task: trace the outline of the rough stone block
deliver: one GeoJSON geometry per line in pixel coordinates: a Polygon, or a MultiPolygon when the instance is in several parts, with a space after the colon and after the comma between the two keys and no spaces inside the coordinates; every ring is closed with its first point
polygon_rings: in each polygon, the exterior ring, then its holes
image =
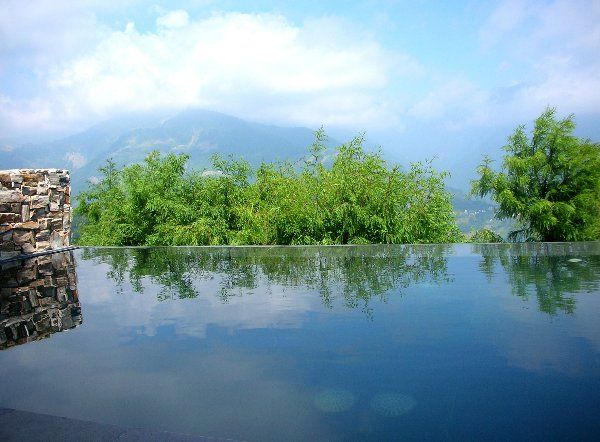
{"type": "Polygon", "coordinates": [[[36,241],[36,242],[35,246],[38,251],[43,251],[52,249],[51,248],[50,243],[47,241],[36,241]]]}
{"type": "Polygon", "coordinates": [[[50,204],[50,200],[49,195],[35,195],[31,197],[31,202],[30,204],[33,209],[43,208],[49,205],[50,204]]]}
{"type": "Polygon", "coordinates": [[[39,229],[42,230],[46,230],[50,228],[50,225],[51,219],[47,218],[43,218],[38,221],[39,229]]]}
{"type": "Polygon", "coordinates": [[[39,229],[39,225],[38,222],[32,221],[28,221],[26,222],[20,223],[18,226],[18,228],[22,229],[31,230],[35,230],[39,229]]]}
{"type": "Polygon", "coordinates": [[[60,179],[57,173],[49,173],[48,176],[48,181],[50,185],[55,187],[59,185],[60,183],[60,179]]]}
{"type": "Polygon", "coordinates": [[[35,237],[36,241],[45,241],[49,240],[50,236],[50,230],[42,230],[38,233],[37,233],[35,237]]]}
{"type": "Polygon", "coordinates": [[[11,182],[14,183],[23,183],[24,177],[20,174],[11,174],[10,177],[11,182]]]}
{"type": "Polygon", "coordinates": [[[33,253],[36,251],[35,247],[33,243],[25,243],[21,246],[23,253],[28,254],[33,253]]]}
{"type": "Polygon", "coordinates": [[[52,219],[51,224],[51,229],[54,230],[59,230],[63,228],[63,221],[62,217],[57,219],[52,219]]]}
{"type": "Polygon", "coordinates": [[[61,169],[22,169],[16,170],[0,171],[0,233],[1,245],[4,252],[15,252],[30,253],[68,245],[71,225],[70,188],[70,180],[68,171],[61,169]],[[14,236],[12,230],[19,230],[14,236]]]}
{"type": "Polygon", "coordinates": [[[49,240],[51,248],[55,249],[63,247],[67,245],[68,245],[67,240],[65,239],[69,237],[63,233],[59,231],[54,231],[50,234],[50,238],[49,240]]]}
{"type": "Polygon", "coordinates": [[[29,205],[23,204],[21,207],[21,218],[23,222],[29,221],[30,219],[30,210],[29,205]]]}
{"type": "Polygon", "coordinates": [[[32,232],[31,230],[27,230],[15,229],[13,232],[13,241],[18,245],[22,245],[25,243],[29,243],[33,242],[34,237],[32,232]]]}
{"type": "Polygon", "coordinates": [[[32,210],[34,211],[30,211],[30,218],[33,220],[39,220],[43,218],[46,218],[48,214],[48,210],[45,208],[40,208],[36,209],[32,210]]]}
{"type": "Polygon", "coordinates": [[[6,190],[4,191],[0,191],[0,203],[8,203],[21,202],[23,199],[22,193],[16,190],[6,190]]]}
{"type": "Polygon", "coordinates": [[[13,251],[15,250],[17,246],[14,241],[10,240],[6,241],[2,241],[4,242],[0,243],[0,250],[7,251],[13,251]]]}
{"type": "Polygon", "coordinates": [[[7,223],[14,223],[19,222],[21,221],[21,217],[19,214],[11,213],[0,213],[0,224],[7,223]]]}

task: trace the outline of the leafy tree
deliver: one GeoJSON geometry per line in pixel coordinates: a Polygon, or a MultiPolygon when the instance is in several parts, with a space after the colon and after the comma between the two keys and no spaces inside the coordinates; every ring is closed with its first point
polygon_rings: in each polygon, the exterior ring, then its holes
{"type": "Polygon", "coordinates": [[[469,242],[474,243],[502,243],[503,239],[500,235],[493,231],[486,228],[475,231],[469,239],[469,242]]]}
{"type": "Polygon", "coordinates": [[[450,195],[443,186],[445,174],[435,171],[430,164],[414,164],[407,172],[388,164],[379,153],[367,153],[363,147],[363,138],[359,136],[337,148],[332,164],[328,168],[323,163],[326,135],[320,128],[305,162],[264,163],[255,171],[242,159],[212,157],[212,169],[201,172],[186,171],[187,156],[170,154],[163,157],[154,151],[140,164],[130,165],[118,171],[110,161],[101,171],[104,177],[79,196],[76,212],[81,219],[80,245],[187,245],[258,244],[349,244],[372,243],[447,243],[459,241],[462,237],[455,220],[450,195]]]}
{"type": "Polygon", "coordinates": [[[501,173],[492,170],[490,158],[485,158],[478,170],[480,178],[472,183],[472,193],[481,197],[489,195],[498,203],[497,218],[515,218],[524,228],[510,233],[510,239],[522,238],[529,241],[576,241],[600,239],[600,145],[573,136],[575,125],[573,115],[558,121],[555,108],[547,108],[536,121],[531,138],[526,135],[524,126],[519,126],[508,139],[508,144],[503,148],[506,152],[501,173]]]}

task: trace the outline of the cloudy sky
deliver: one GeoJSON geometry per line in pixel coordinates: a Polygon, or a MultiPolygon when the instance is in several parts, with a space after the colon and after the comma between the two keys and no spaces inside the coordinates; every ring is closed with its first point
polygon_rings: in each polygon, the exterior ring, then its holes
{"type": "Polygon", "coordinates": [[[301,2],[251,1],[140,1],[0,0],[0,130],[3,136],[21,136],[32,132],[67,133],[124,112],[199,106],[253,120],[286,125],[324,126],[379,134],[383,140],[419,127],[455,134],[506,124],[530,121],[548,105],[556,106],[562,114],[574,113],[582,117],[600,115],[600,0],[544,1],[397,1],[327,2],[307,0],[301,2]]]}

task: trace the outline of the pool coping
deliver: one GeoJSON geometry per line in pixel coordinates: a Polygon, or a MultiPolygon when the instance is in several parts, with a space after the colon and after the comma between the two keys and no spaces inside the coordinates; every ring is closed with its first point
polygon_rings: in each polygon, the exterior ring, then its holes
{"type": "Polygon", "coordinates": [[[42,256],[69,251],[75,250],[81,248],[78,246],[67,246],[62,248],[46,250],[32,253],[28,254],[21,254],[8,258],[0,259],[0,265],[17,261],[22,261],[42,256]]]}

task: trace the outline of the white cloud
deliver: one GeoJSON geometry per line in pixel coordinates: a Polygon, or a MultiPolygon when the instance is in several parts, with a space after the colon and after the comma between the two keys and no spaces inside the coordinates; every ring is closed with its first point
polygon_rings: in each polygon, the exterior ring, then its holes
{"type": "Polygon", "coordinates": [[[168,13],[159,17],[156,21],[157,27],[161,28],[170,29],[181,28],[187,26],[189,22],[189,17],[188,13],[184,10],[176,10],[168,13]]]}
{"type": "Polygon", "coordinates": [[[452,114],[469,112],[473,109],[484,105],[488,98],[487,94],[481,90],[474,84],[464,79],[454,79],[442,84],[417,101],[408,111],[408,114],[415,117],[428,119],[440,117],[452,112],[452,114]]]}
{"type": "Polygon", "coordinates": [[[560,113],[591,114],[600,113],[600,16],[600,1],[581,1],[576,8],[573,3],[561,0],[550,3],[526,2],[508,0],[500,3],[481,27],[480,40],[485,53],[493,52],[495,57],[502,56],[498,71],[500,77],[495,86],[482,86],[482,79],[475,76],[476,72],[469,72],[471,78],[465,79],[463,74],[444,79],[424,97],[419,98],[409,109],[408,115],[423,119],[441,119],[448,128],[462,129],[468,126],[494,125],[527,121],[537,116],[547,105],[557,107],[560,113]],[[509,81],[511,69],[518,73],[515,79],[509,81]]]}
{"type": "Polygon", "coordinates": [[[493,11],[480,31],[480,37],[485,48],[489,48],[495,44],[506,34],[512,31],[520,25],[531,10],[531,5],[523,1],[517,0],[507,0],[500,3],[497,8],[493,11]]]}
{"type": "Polygon", "coordinates": [[[119,112],[163,108],[204,107],[260,120],[297,124],[350,124],[354,126],[388,124],[393,120],[390,101],[385,92],[392,76],[418,72],[418,64],[408,56],[388,53],[373,39],[342,21],[330,18],[309,21],[302,25],[294,25],[280,15],[231,13],[214,15],[202,20],[191,20],[184,10],[165,12],[157,18],[155,32],[139,32],[133,23],[128,23],[124,30],[105,33],[93,49],[43,71],[47,86],[43,99],[36,99],[37,112],[31,113],[31,100],[12,100],[10,109],[4,110],[5,125],[25,128],[27,124],[50,127],[59,119],[68,124],[87,117],[103,117],[119,112]]]}
{"type": "Polygon", "coordinates": [[[393,130],[418,120],[455,129],[531,120],[547,105],[557,106],[561,113],[592,114],[600,111],[600,2],[591,0],[574,3],[561,0],[548,3],[506,0],[491,12],[479,31],[482,71],[477,59],[461,70],[445,71],[443,65],[422,66],[414,57],[397,49],[389,51],[369,30],[335,17],[312,18],[296,24],[277,14],[216,13],[200,19],[182,9],[167,11],[158,6],[134,8],[137,14],[113,13],[115,7],[99,0],[88,0],[74,3],[66,0],[25,2],[5,1],[0,20],[0,131],[8,136],[29,131],[80,129],[82,125],[129,111],[202,107],[260,121],[283,124],[340,126],[353,130],[393,130]],[[488,70],[490,56],[499,68],[495,73],[488,70]]]}
{"type": "Polygon", "coordinates": [[[52,63],[65,56],[73,56],[81,52],[97,42],[105,35],[108,29],[99,22],[92,10],[106,8],[106,2],[99,0],[84,0],[75,2],[68,0],[57,0],[47,1],[41,0],[24,2],[20,0],[3,0],[0,6],[0,55],[3,59],[4,65],[10,56],[11,61],[19,60],[32,69],[37,69],[52,63]]]}
{"type": "Polygon", "coordinates": [[[546,4],[535,4],[524,5],[518,2],[508,1],[501,4],[483,28],[496,35],[498,43],[503,42],[514,59],[515,64],[521,64],[531,68],[531,85],[523,90],[522,101],[531,100],[537,103],[554,104],[567,106],[574,111],[599,111],[598,89],[600,73],[600,2],[596,0],[579,1],[575,4],[569,1],[559,0],[546,4]],[[511,10],[518,18],[513,25],[505,28],[494,23],[494,17],[502,10],[511,10]]]}

